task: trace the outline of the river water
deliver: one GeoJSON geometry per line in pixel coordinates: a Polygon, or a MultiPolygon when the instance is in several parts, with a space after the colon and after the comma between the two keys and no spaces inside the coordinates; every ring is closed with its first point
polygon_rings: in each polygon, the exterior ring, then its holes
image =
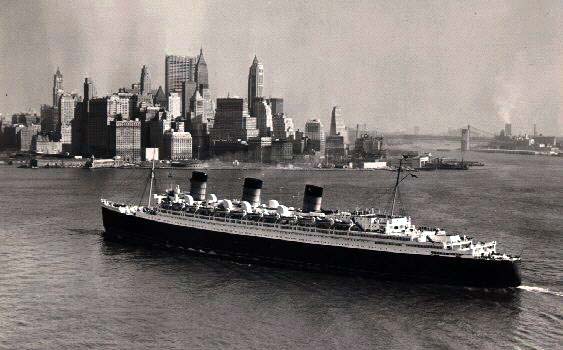
{"type": "MultiPolygon", "coordinates": [[[[98,198],[138,201],[145,187],[146,169],[26,169],[0,167],[0,349],[66,349],[89,348],[120,349],[312,349],[439,348],[471,349],[558,348],[563,341],[563,158],[483,154],[473,154],[473,158],[483,160],[488,166],[467,171],[423,172],[403,183],[400,202],[417,224],[435,225],[483,240],[499,240],[499,250],[523,255],[523,286],[515,290],[495,291],[380,281],[241,264],[174,252],[104,242],[98,198]]],[[[239,197],[244,176],[264,178],[263,200],[273,198],[299,207],[305,183],[325,186],[324,208],[347,208],[385,206],[388,202],[385,195],[393,181],[392,172],[252,170],[210,170],[208,189],[222,198],[239,197]]],[[[157,187],[159,191],[176,182],[187,188],[188,170],[159,170],[157,187]]]]}

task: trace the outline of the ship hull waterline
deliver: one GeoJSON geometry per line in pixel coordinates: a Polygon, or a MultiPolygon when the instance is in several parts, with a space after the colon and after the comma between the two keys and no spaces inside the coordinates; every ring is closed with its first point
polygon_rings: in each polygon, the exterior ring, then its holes
{"type": "Polygon", "coordinates": [[[431,255],[403,254],[307,243],[233,234],[200,229],[164,223],[118,212],[102,207],[102,214],[105,231],[103,237],[113,241],[117,240],[140,244],[182,248],[239,262],[248,262],[272,266],[288,267],[307,270],[372,277],[380,279],[486,288],[506,288],[519,286],[521,282],[519,267],[519,262],[502,260],[472,259],[431,255]]]}

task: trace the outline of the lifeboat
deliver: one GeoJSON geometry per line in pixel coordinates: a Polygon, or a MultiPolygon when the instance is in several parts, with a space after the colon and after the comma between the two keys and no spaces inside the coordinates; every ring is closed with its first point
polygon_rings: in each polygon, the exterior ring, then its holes
{"type": "Polygon", "coordinates": [[[354,226],[352,222],[341,220],[336,220],[334,224],[334,229],[341,230],[350,230],[351,227],[354,226]]]}
{"type": "Polygon", "coordinates": [[[301,226],[314,226],[316,221],[316,218],[311,216],[302,216],[297,219],[297,224],[301,226]]]}
{"type": "Polygon", "coordinates": [[[264,222],[273,223],[277,222],[279,220],[280,216],[278,213],[267,213],[269,214],[264,214],[262,219],[264,222]]]}
{"type": "Polygon", "coordinates": [[[261,213],[247,213],[246,217],[244,217],[248,220],[255,221],[260,221],[262,219],[263,215],[263,213],[259,212],[261,213]]]}
{"type": "Polygon", "coordinates": [[[322,218],[316,220],[315,224],[317,227],[326,229],[331,228],[334,224],[335,223],[334,219],[330,218],[322,218]]]}

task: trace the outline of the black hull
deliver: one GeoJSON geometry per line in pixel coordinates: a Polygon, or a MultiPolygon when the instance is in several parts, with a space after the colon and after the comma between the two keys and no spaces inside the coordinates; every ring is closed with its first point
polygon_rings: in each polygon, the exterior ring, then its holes
{"type": "Polygon", "coordinates": [[[455,258],[436,256],[380,252],[349,248],[311,244],[258,237],[238,235],[184,227],[152,221],[134,216],[122,214],[102,207],[103,222],[105,229],[104,238],[111,240],[124,240],[129,242],[182,248],[242,262],[249,262],[311,270],[318,270],[331,272],[375,277],[386,279],[475,287],[492,288],[516,287],[521,283],[518,263],[509,261],[455,258]]]}

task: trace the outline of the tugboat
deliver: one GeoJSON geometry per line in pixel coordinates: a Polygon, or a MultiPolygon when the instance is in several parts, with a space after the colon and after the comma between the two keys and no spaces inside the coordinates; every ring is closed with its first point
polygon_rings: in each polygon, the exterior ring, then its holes
{"type": "Polygon", "coordinates": [[[521,282],[519,268],[521,257],[497,252],[497,241],[478,242],[465,235],[447,232],[439,228],[418,227],[413,224],[410,217],[396,214],[397,191],[401,182],[411,175],[398,167],[391,210],[387,214],[376,210],[358,211],[328,211],[321,208],[323,187],[306,185],[301,209],[284,205],[275,200],[261,203],[262,179],[245,178],[241,199],[218,199],[215,194],[206,195],[208,174],[195,170],[190,180],[190,191],[182,191],[178,185],[159,195],[153,195],[154,163],[151,171],[148,204],[144,206],[120,203],[101,198],[101,206],[105,239],[180,248],[199,254],[208,254],[232,260],[311,270],[315,270],[405,281],[488,288],[518,287],[521,282]]]}

